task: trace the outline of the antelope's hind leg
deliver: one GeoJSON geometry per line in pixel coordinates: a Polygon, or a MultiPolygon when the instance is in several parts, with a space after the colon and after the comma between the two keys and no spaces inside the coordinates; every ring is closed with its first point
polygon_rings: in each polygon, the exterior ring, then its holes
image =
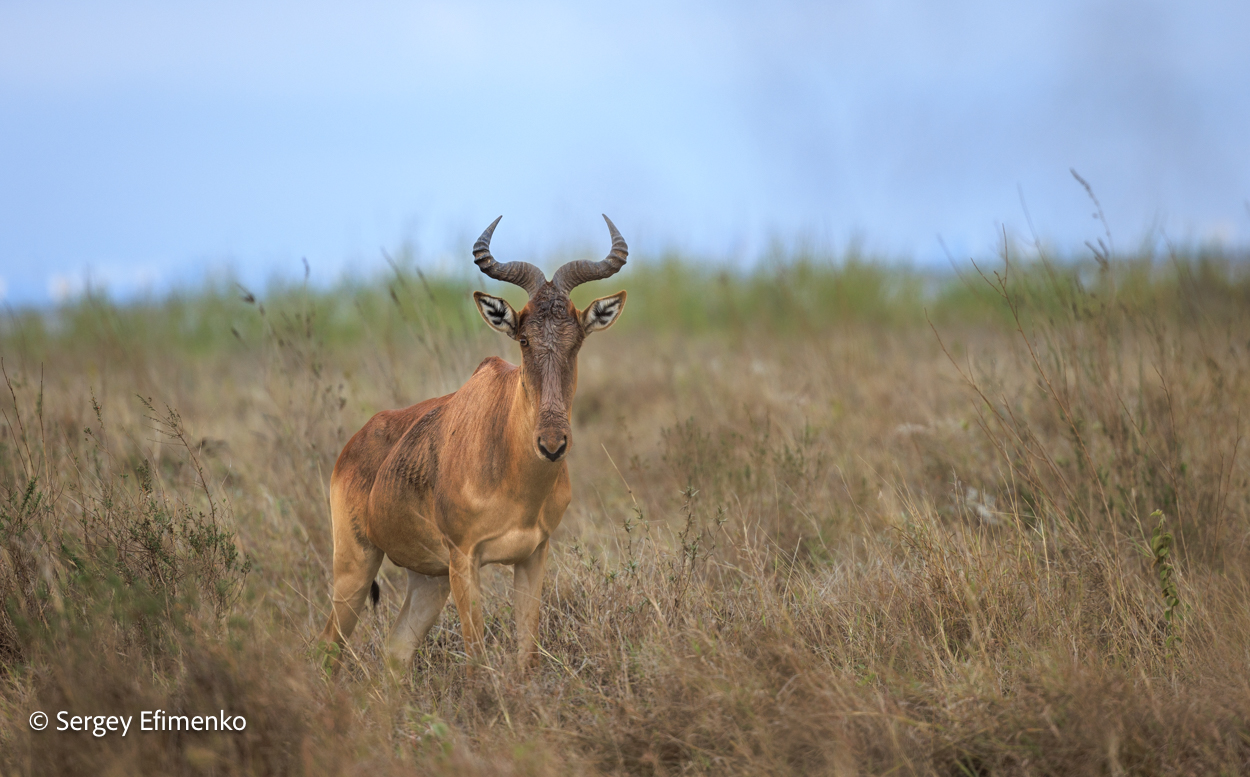
{"type": "Polygon", "coordinates": [[[347,527],[342,527],[336,520],[334,542],[332,611],[321,636],[323,643],[331,643],[341,648],[354,630],[384,556],[383,552],[363,537],[359,537],[347,527]]]}
{"type": "Polygon", "coordinates": [[[408,590],[403,606],[386,645],[387,656],[395,664],[404,665],[410,660],[417,644],[424,640],[439,617],[446,603],[451,587],[450,576],[430,577],[409,570],[408,575],[408,590]]]}

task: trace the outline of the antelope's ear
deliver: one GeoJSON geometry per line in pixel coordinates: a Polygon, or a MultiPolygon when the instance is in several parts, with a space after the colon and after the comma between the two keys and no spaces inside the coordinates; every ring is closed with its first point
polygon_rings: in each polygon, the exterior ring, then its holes
{"type": "Polygon", "coordinates": [[[580,321],[585,334],[606,329],[615,322],[623,310],[626,299],[626,292],[620,290],[617,294],[597,299],[588,305],[580,314],[580,321]]]}
{"type": "Polygon", "coordinates": [[[476,290],[473,294],[475,303],[479,312],[488,325],[514,339],[517,337],[517,316],[514,310],[506,300],[476,290]]]}

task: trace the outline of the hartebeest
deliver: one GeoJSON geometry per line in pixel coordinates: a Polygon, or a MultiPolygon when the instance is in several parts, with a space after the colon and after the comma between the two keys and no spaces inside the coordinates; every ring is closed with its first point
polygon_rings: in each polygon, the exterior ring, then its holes
{"type": "Polygon", "coordinates": [[[523,287],[530,299],[518,313],[502,298],[475,291],[472,298],[487,324],[520,343],[520,367],[493,356],[483,361],[459,391],[402,409],[377,413],[343,448],[332,473],[330,495],[334,550],[332,611],[321,638],[341,646],[353,631],[367,596],[379,596],[375,579],[384,555],[408,571],[408,593],[386,648],[391,659],[406,662],[437,620],[450,591],[460,616],[466,653],[477,658],[484,649],[479,567],[492,563],[514,565],[514,609],[519,657],[523,665],[533,658],[549,539],[571,501],[566,455],[571,444],[570,409],[577,385],[577,354],[587,334],[610,327],[624,310],[625,291],[598,299],[579,312],[568,298],[574,286],[615,275],[627,261],[627,245],[606,215],[612,246],[604,261],[569,261],[548,281],[538,268],[526,262],[497,263],[489,249],[497,218],[473,245],[474,261],[486,276],[523,287]]]}

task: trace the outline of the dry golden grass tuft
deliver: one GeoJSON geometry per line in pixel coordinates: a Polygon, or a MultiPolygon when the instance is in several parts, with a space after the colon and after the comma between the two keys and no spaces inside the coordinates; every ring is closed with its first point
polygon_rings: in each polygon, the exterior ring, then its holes
{"type": "MultiPolygon", "coordinates": [[[[128,311],[88,300],[92,344],[12,325],[5,333],[0,462],[0,770],[5,773],[368,774],[1234,774],[1250,770],[1250,473],[1242,447],[1241,408],[1250,407],[1250,318],[1242,280],[1178,262],[1172,281],[1143,281],[1140,267],[1109,265],[1098,278],[1041,266],[980,280],[978,314],[960,317],[948,306],[930,329],[921,310],[818,320],[819,292],[794,327],[737,321],[692,332],[641,322],[591,338],[582,352],[570,463],[575,500],[557,537],[542,619],[543,661],[527,676],[512,670],[506,577],[487,573],[489,669],[468,677],[452,606],[405,674],[388,673],[380,649],[402,599],[402,574],[385,565],[380,609],[361,621],[343,671],[328,677],[312,642],[325,618],[331,572],[327,480],[340,446],[373,412],[455,389],[485,355],[516,359],[507,342],[430,312],[448,309],[417,277],[394,283],[391,313],[293,293],[282,304],[220,303],[227,345],[179,348],[155,336],[124,337],[136,320],[128,311]],[[156,709],[239,713],[249,725],[239,734],[31,732],[31,711],[129,715],[156,709]],[[323,324],[329,308],[361,336],[337,340],[323,324]]],[[[824,284],[834,300],[851,293],[835,276],[824,284]]],[[[725,293],[742,302],[756,293],[746,286],[725,293]]]]}

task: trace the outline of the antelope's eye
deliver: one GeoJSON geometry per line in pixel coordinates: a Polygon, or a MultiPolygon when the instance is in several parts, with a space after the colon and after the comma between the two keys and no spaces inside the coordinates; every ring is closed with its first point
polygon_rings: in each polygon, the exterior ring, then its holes
{"type": "Polygon", "coordinates": [[[524,347],[528,347],[529,343],[528,339],[525,337],[521,337],[519,340],[520,345],[524,348],[524,347]]]}

